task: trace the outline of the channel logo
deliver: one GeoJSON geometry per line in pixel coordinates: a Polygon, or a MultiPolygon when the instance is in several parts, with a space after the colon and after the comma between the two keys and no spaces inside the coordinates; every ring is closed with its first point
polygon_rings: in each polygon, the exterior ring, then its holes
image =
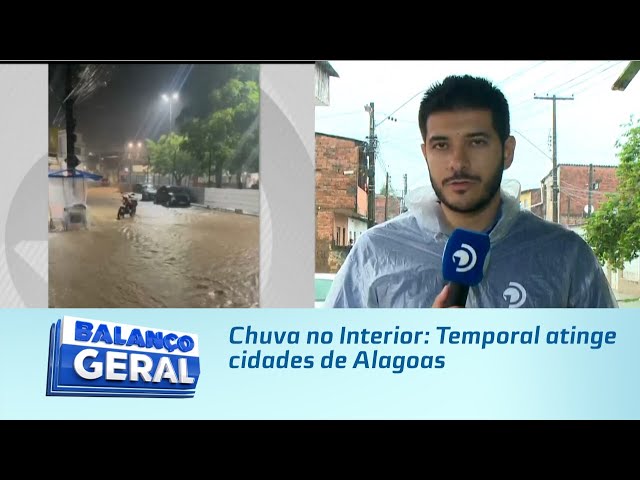
{"type": "Polygon", "coordinates": [[[152,397],[189,398],[194,396],[200,372],[198,338],[195,334],[66,316],[51,326],[46,395],[51,396],[152,397]]]}
{"type": "Polygon", "coordinates": [[[456,272],[467,272],[473,268],[476,265],[477,257],[476,251],[469,245],[463,242],[460,249],[453,253],[453,258],[454,264],[456,257],[458,260],[456,270],[456,272]]]}

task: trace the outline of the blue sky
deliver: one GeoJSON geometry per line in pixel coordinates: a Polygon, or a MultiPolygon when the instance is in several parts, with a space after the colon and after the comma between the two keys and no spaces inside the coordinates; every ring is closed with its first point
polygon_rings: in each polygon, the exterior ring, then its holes
{"type": "Polygon", "coordinates": [[[420,150],[421,139],[417,121],[418,108],[423,93],[432,84],[450,74],[473,74],[489,78],[503,90],[510,104],[512,133],[517,141],[514,163],[505,173],[504,179],[517,180],[523,190],[539,187],[541,179],[551,171],[552,100],[534,100],[534,96],[554,95],[575,98],[570,101],[557,101],[557,145],[558,163],[606,165],[616,165],[618,161],[615,143],[624,131],[621,125],[628,123],[630,116],[640,108],[640,79],[633,80],[625,91],[611,91],[611,85],[628,64],[628,60],[560,61],[329,61],[340,77],[332,77],[330,85],[330,106],[316,107],[315,131],[363,140],[368,135],[369,117],[363,107],[374,101],[376,132],[380,147],[378,160],[376,164],[377,190],[381,187],[386,171],[390,174],[393,191],[400,193],[403,187],[403,175],[407,174],[408,190],[429,183],[427,167],[420,150]],[[396,121],[384,118],[391,115],[396,121]]]}

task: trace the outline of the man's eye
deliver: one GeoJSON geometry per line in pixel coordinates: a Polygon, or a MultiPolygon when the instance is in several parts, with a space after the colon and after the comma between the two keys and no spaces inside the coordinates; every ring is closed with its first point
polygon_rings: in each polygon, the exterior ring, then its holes
{"type": "Polygon", "coordinates": [[[439,150],[445,149],[447,146],[448,145],[444,142],[439,142],[432,145],[433,150],[434,149],[439,150]]]}
{"type": "Polygon", "coordinates": [[[473,139],[471,142],[473,146],[477,146],[486,145],[487,143],[488,142],[484,139],[473,139]]]}

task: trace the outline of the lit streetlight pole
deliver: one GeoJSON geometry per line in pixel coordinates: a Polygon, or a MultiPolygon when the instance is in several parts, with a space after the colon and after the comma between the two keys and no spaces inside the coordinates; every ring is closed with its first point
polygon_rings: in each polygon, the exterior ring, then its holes
{"type": "Polygon", "coordinates": [[[131,189],[132,189],[132,174],[133,160],[132,156],[133,142],[129,142],[128,144],[128,148],[129,168],[129,182],[128,182],[131,189]]]}
{"type": "MultiPolygon", "coordinates": [[[[133,166],[133,156],[132,151],[134,146],[134,142],[129,142],[127,146],[128,147],[129,169],[129,184],[131,189],[133,190],[132,176],[133,166]]],[[[139,159],[141,147],[142,147],[142,142],[138,141],[135,145],[137,149],[136,159],[139,159]]]]}
{"type": "Polygon", "coordinates": [[[177,92],[173,92],[172,94],[162,94],[162,96],[163,100],[169,104],[169,123],[170,129],[169,128],[170,135],[173,131],[172,110],[172,105],[174,101],[177,101],[179,97],[177,92]]]}

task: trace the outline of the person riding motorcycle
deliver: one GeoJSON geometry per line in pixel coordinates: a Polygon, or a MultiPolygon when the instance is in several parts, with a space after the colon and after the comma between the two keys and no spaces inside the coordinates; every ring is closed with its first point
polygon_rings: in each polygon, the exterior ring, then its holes
{"type": "Polygon", "coordinates": [[[137,205],[137,201],[135,198],[134,194],[131,193],[127,195],[123,195],[123,205],[130,210],[136,207],[137,205]]]}
{"type": "Polygon", "coordinates": [[[137,201],[133,192],[126,195],[122,195],[122,205],[118,208],[117,218],[118,220],[122,218],[128,213],[132,218],[135,215],[137,207],[137,201]]]}

